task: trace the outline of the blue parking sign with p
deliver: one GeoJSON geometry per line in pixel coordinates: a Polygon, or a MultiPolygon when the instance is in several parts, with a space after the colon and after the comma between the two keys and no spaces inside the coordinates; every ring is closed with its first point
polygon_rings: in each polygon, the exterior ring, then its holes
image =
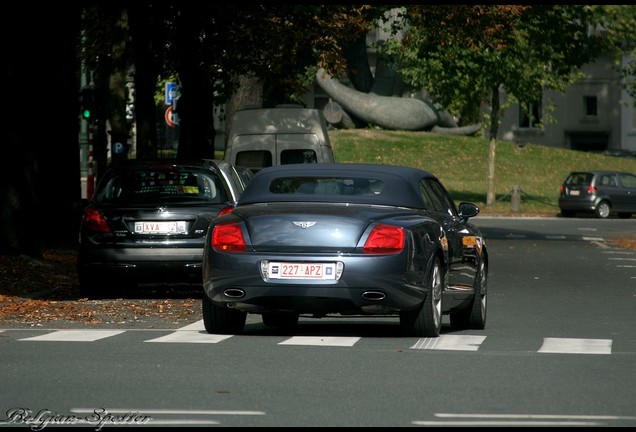
{"type": "Polygon", "coordinates": [[[172,105],[174,99],[176,95],[176,83],[171,82],[167,82],[165,85],[165,104],[168,105],[172,105]]]}

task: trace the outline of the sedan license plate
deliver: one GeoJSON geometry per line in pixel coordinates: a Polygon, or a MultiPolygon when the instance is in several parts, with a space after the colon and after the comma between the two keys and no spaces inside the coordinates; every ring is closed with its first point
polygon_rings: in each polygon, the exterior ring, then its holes
{"type": "Polygon", "coordinates": [[[135,222],[135,233],[142,234],[181,234],[186,233],[186,221],[175,221],[153,222],[143,222],[135,222]]]}
{"type": "Polygon", "coordinates": [[[305,263],[283,262],[271,262],[268,266],[268,270],[269,278],[274,279],[307,279],[330,280],[335,280],[336,276],[336,263],[305,263]]]}

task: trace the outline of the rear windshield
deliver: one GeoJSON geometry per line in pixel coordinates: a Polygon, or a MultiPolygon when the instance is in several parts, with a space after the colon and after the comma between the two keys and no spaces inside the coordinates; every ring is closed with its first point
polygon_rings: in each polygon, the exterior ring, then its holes
{"type": "Polygon", "coordinates": [[[355,195],[380,195],[383,189],[384,181],[372,178],[352,177],[287,177],[275,179],[270,186],[270,192],[277,194],[293,194],[340,195],[346,196],[355,195]]]}
{"type": "Polygon", "coordinates": [[[111,177],[95,197],[95,201],[114,200],[153,200],[169,198],[177,198],[198,199],[216,203],[221,203],[227,201],[227,195],[218,178],[213,173],[164,169],[148,169],[124,173],[111,177]]]}
{"type": "Polygon", "coordinates": [[[586,173],[582,172],[580,173],[574,173],[570,174],[566,180],[566,185],[571,186],[586,186],[591,184],[593,177],[593,173],[586,173]]]}
{"type": "Polygon", "coordinates": [[[289,149],[281,151],[281,164],[308,163],[317,163],[317,159],[316,152],[310,149],[289,149]]]}

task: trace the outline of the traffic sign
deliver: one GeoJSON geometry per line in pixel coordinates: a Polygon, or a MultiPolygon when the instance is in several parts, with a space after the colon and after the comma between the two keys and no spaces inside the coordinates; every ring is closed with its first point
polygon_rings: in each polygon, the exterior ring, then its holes
{"type": "Polygon", "coordinates": [[[114,154],[123,154],[124,152],[125,147],[124,147],[123,143],[117,142],[112,145],[112,150],[114,154]]]}
{"type": "Polygon", "coordinates": [[[176,83],[171,82],[167,82],[165,85],[165,104],[168,105],[172,105],[174,99],[176,95],[176,91],[177,87],[176,83]]]}
{"type": "Polygon", "coordinates": [[[173,108],[172,106],[169,106],[165,112],[165,120],[166,122],[169,127],[175,127],[178,123],[178,118],[176,114],[172,112],[173,108]]]}

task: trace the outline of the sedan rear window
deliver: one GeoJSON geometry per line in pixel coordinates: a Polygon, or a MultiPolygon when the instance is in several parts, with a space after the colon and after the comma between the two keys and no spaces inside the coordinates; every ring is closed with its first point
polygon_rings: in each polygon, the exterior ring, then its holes
{"type": "Polygon", "coordinates": [[[220,185],[219,179],[206,173],[198,172],[190,172],[171,170],[141,170],[132,172],[123,173],[112,177],[98,195],[95,200],[137,200],[178,197],[203,199],[218,203],[226,201],[226,193],[220,185]]]}

